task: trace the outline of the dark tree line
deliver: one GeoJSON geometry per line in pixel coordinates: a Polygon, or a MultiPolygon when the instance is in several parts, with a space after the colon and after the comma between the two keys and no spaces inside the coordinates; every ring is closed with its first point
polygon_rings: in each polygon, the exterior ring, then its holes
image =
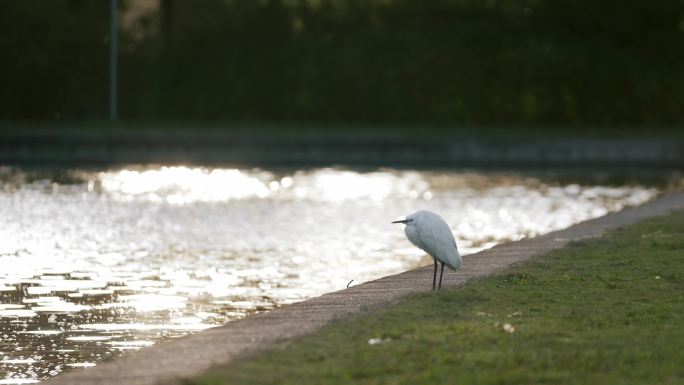
{"type": "MultiPolygon", "coordinates": [[[[684,54],[684,0],[647,1],[457,0],[160,0],[159,7],[125,26],[122,21],[120,60],[120,107],[123,118],[173,120],[241,119],[391,123],[590,125],[677,125],[684,122],[684,71],[680,70],[684,54]]],[[[2,3],[0,45],[1,59],[0,119],[74,119],[107,117],[108,1],[79,0],[15,0],[2,3]]],[[[123,15],[132,5],[131,0],[122,4],[123,15]]]]}

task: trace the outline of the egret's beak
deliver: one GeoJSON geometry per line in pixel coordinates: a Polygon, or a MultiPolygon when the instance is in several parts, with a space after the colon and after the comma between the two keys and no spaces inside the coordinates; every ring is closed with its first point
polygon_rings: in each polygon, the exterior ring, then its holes
{"type": "Polygon", "coordinates": [[[405,219],[403,220],[399,220],[391,222],[392,224],[399,223],[405,224],[409,221],[405,219]]]}

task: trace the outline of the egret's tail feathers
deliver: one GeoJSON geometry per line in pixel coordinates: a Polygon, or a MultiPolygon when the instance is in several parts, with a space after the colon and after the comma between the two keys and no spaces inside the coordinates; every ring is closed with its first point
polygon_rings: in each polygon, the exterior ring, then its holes
{"type": "Polygon", "coordinates": [[[461,265],[462,261],[460,257],[461,256],[451,256],[453,257],[449,257],[446,263],[446,264],[450,269],[455,270],[459,269],[461,265]]]}

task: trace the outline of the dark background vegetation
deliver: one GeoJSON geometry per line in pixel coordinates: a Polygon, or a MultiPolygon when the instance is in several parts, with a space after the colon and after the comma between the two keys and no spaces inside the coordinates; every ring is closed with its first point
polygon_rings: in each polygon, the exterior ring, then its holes
{"type": "MultiPolygon", "coordinates": [[[[684,0],[607,0],[597,1],[509,0],[160,0],[159,6],[123,26],[120,35],[120,113],[124,119],[181,120],[234,120],[395,123],[599,126],[677,126],[684,121],[684,0]]],[[[0,45],[0,120],[53,120],[106,119],[108,103],[109,0],[15,0],[2,2],[0,45]]],[[[122,16],[133,5],[131,0],[122,2],[122,16]]]]}

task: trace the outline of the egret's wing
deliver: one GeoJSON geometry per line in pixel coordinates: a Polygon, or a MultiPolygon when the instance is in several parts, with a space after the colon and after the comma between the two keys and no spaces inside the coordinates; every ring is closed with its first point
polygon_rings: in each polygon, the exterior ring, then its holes
{"type": "Polygon", "coordinates": [[[454,236],[446,223],[440,221],[438,222],[432,222],[419,228],[418,231],[419,238],[424,250],[429,254],[441,262],[451,265],[449,258],[458,254],[454,236]]]}

